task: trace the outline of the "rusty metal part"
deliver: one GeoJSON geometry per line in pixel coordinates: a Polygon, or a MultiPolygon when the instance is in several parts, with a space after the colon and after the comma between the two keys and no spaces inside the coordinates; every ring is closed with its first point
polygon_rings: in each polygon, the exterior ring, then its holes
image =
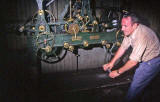
{"type": "Polygon", "coordinates": [[[69,25],[68,33],[73,34],[77,34],[79,32],[79,28],[78,24],[73,24],[69,25]]]}
{"type": "Polygon", "coordinates": [[[70,45],[69,47],[69,51],[73,52],[74,48],[74,46],[70,45]]]}
{"type": "Polygon", "coordinates": [[[65,42],[64,44],[64,48],[68,49],[69,47],[69,43],[65,42]]]}
{"type": "Polygon", "coordinates": [[[39,15],[43,15],[44,13],[44,11],[43,10],[39,10],[38,13],[39,15]]]}
{"type": "Polygon", "coordinates": [[[112,46],[110,44],[106,44],[106,48],[110,48],[112,46]]]}
{"type": "Polygon", "coordinates": [[[102,40],[101,43],[103,46],[107,44],[107,41],[106,40],[102,40]]]}
{"type": "Polygon", "coordinates": [[[116,45],[119,46],[122,44],[118,41],[117,43],[116,41],[116,45]]]}
{"type": "Polygon", "coordinates": [[[83,18],[84,17],[80,16],[80,14],[77,14],[76,16],[79,20],[83,20],[83,18]]]}
{"type": "Polygon", "coordinates": [[[32,27],[32,30],[35,30],[35,27],[32,27]]]}
{"type": "Polygon", "coordinates": [[[95,20],[91,23],[94,25],[97,25],[98,24],[97,20],[95,20]]]}
{"type": "Polygon", "coordinates": [[[83,45],[84,47],[88,47],[89,45],[88,41],[83,41],[83,45]]]}
{"type": "Polygon", "coordinates": [[[39,28],[40,31],[45,31],[45,26],[44,25],[40,25],[39,28]]]}
{"type": "Polygon", "coordinates": [[[44,47],[46,48],[41,48],[44,50],[48,53],[52,51],[52,48],[49,46],[44,47]]]}

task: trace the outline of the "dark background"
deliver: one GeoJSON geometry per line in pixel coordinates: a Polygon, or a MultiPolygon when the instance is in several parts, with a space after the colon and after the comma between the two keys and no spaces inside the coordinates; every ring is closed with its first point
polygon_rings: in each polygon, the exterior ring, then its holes
{"type": "MultiPolygon", "coordinates": [[[[100,49],[96,49],[89,51],[79,50],[83,57],[79,61],[79,68],[84,71],[76,72],[76,66],[75,62],[76,58],[70,53],[69,53],[68,57],[61,62],[53,65],[42,62],[41,64],[43,76],[42,81],[39,75],[38,68],[36,68],[41,66],[31,66],[29,60],[27,59],[29,55],[26,52],[26,48],[27,42],[26,35],[22,34],[18,32],[17,28],[22,24],[29,18],[37,11],[37,6],[35,0],[4,0],[0,2],[1,13],[0,20],[1,18],[0,29],[0,89],[1,102],[39,102],[43,101],[50,102],[50,101],[55,102],[60,101],[58,102],[74,101],[74,102],[79,100],[79,102],[89,101],[100,102],[106,101],[107,102],[113,102],[113,100],[117,100],[114,98],[121,99],[124,95],[128,87],[128,83],[121,86],[111,87],[109,89],[99,88],[97,90],[90,88],[83,91],[77,91],[68,93],[67,94],[64,92],[56,94],[54,92],[55,90],[60,91],[58,90],[64,91],[63,88],[71,91],[72,87],[76,87],[77,90],[87,88],[89,87],[86,85],[94,84],[94,83],[87,83],[90,80],[82,81],[88,77],[92,79],[92,77],[86,75],[95,75],[95,73],[105,73],[101,70],[96,71],[106,62],[102,62],[102,55],[96,56],[92,56],[98,53],[98,54],[105,53],[100,49]],[[82,83],[78,83],[76,80],[78,76],[82,76],[79,79],[82,83]],[[68,79],[73,80],[73,85],[69,86],[72,82],[68,79]],[[83,83],[87,84],[83,87],[83,83]],[[55,74],[55,73],[60,73],[59,75],[55,74]],[[86,60],[87,58],[92,60],[86,60]],[[63,77],[69,77],[66,79],[63,77]],[[56,78],[58,80],[52,80],[56,78]],[[49,72],[54,72],[54,77],[53,73],[49,72]],[[79,84],[79,86],[76,85],[79,84]]],[[[158,1],[148,0],[92,0],[92,5],[95,9],[95,14],[97,10],[101,11],[106,8],[111,7],[115,7],[127,9],[137,13],[144,18],[152,29],[156,32],[159,37],[160,33],[160,9],[158,1]]],[[[58,16],[58,12],[62,11],[62,7],[63,7],[66,1],[64,0],[55,0],[59,6],[57,7],[59,11],[55,10],[51,12],[56,12],[55,15],[58,16]]],[[[128,74],[127,77],[123,76],[119,79],[114,82],[110,79],[103,84],[105,85],[109,82],[111,82],[111,85],[115,83],[126,82],[126,78],[130,77],[131,74],[128,74]]],[[[94,88],[98,86],[99,83],[98,81],[101,80],[103,83],[103,77],[97,81],[96,86],[93,85],[94,88]]],[[[159,93],[153,91],[154,95],[159,93]]],[[[156,89],[158,92],[159,88],[156,89]]]]}

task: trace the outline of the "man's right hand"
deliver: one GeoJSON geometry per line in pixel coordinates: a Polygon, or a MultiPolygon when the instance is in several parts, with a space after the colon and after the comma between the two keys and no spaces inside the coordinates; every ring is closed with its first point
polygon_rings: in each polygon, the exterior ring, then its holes
{"type": "Polygon", "coordinates": [[[110,62],[111,63],[105,64],[103,66],[103,70],[106,71],[109,69],[112,69],[114,65],[110,62]]]}

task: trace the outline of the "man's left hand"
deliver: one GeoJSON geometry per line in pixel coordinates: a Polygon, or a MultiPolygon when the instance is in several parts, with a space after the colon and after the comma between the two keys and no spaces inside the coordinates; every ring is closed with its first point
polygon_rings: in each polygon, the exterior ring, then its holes
{"type": "Polygon", "coordinates": [[[117,73],[117,70],[115,70],[109,73],[109,77],[114,78],[119,76],[121,74],[117,73]]]}

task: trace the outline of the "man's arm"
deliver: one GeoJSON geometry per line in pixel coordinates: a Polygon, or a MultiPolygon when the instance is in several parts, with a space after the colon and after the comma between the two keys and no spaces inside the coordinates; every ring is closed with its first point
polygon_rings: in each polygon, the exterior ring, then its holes
{"type": "Polygon", "coordinates": [[[128,60],[124,66],[122,66],[119,70],[118,68],[119,73],[123,73],[129,70],[138,64],[138,62],[133,60],[128,60]]]}
{"type": "Polygon", "coordinates": [[[138,64],[138,62],[133,60],[128,60],[126,64],[117,70],[112,71],[109,75],[111,78],[114,78],[127,71],[132,68],[138,64]]]}
{"type": "Polygon", "coordinates": [[[117,60],[124,54],[125,50],[126,49],[124,49],[121,47],[120,47],[111,61],[107,64],[103,65],[103,68],[105,71],[110,68],[111,70],[117,60]]]}

